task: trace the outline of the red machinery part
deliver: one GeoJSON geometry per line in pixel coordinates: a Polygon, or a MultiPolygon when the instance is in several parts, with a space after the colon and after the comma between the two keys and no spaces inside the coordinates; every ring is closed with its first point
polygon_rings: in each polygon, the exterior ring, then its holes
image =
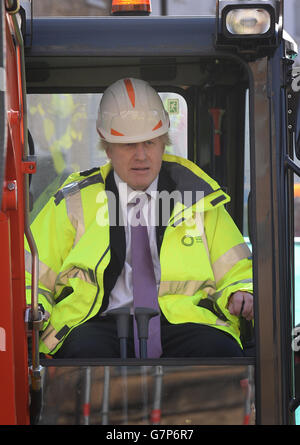
{"type": "Polygon", "coordinates": [[[24,221],[25,202],[24,187],[24,174],[29,166],[23,163],[24,143],[23,120],[23,108],[20,49],[16,43],[14,24],[11,16],[6,14],[3,21],[5,28],[5,60],[6,82],[5,97],[6,109],[1,109],[0,111],[6,119],[7,134],[5,151],[5,168],[4,181],[0,185],[3,191],[0,218],[0,271],[1,293],[0,330],[0,388],[1,400],[6,402],[0,405],[0,424],[17,425],[29,425],[29,400],[27,336],[24,318],[25,308],[24,221]]]}

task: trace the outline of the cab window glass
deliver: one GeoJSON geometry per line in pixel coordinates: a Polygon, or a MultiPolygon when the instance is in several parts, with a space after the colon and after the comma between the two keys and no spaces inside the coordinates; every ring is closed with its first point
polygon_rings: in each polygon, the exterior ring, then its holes
{"type": "MultiPolygon", "coordinates": [[[[33,141],[35,154],[37,158],[37,173],[31,177],[31,191],[34,205],[31,214],[32,220],[57,189],[73,171],[83,171],[104,164],[107,160],[105,153],[101,148],[99,138],[96,129],[96,120],[98,107],[102,94],[87,94],[28,94],[28,125],[33,141]]],[[[181,95],[171,92],[165,92],[160,94],[165,107],[169,113],[171,122],[170,131],[172,146],[166,147],[166,152],[187,158],[187,105],[185,100],[181,95]]]]}
{"type": "Polygon", "coordinates": [[[250,202],[249,204],[250,182],[250,143],[249,120],[249,90],[246,91],[245,110],[245,126],[244,145],[245,149],[244,156],[244,186],[243,209],[243,234],[246,240],[249,241],[249,223],[250,225],[249,216],[249,208],[250,202]]]}

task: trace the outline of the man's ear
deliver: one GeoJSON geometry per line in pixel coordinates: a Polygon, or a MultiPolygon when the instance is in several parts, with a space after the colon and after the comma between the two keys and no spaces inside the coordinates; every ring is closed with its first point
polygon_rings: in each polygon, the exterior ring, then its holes
{"type": "Polygon", "coordinates": [[[101,146],[102,150],[104,150],[106,154],[106,155],[110,160],[111,158],[111,156],[109,154],[110,148],[110,144],[108,143],[104,140],[103,141],[103,137],[100,132],[98,128],[97,127],[97,131],[102,141],[100,141],[101,146]]]}
{"type": "Polygon", "coordinates": [[[109,158],[107,159],[111,159],[110,151],[111,153],[111,147],[109,146],[105,148],[106,156],[109,158]]]}

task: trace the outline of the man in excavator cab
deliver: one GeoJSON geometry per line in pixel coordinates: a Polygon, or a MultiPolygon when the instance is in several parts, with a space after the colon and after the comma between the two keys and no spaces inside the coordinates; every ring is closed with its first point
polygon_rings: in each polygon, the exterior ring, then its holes
{"type": "MultiPolygon", "coordinates": [[[[224,207],[231,200],[217,183],[194,163],[181,157],[164,153],[165,146],[170,144],[169,130],[170,124],[169,117],[157,92],[146,82],[139,79],[127,78],[116,81],[106,89],[100,103],[97,121],[97,130],[109,162],[99,168],[71,174],[34,220],[31,228],[39,253],[39,302],[47,314],[40,337],[40,352],[58,358],[96,358],[127,357],[148,358],[171,357],[242,357],[244,353],[240,335],[241,317],[249,321],[253,320],[252,271],[251,253],[242,235],[224,207]]],[[[25,255],[27,281],[31,280],[31,259],[28,246],[25,255]]]]}

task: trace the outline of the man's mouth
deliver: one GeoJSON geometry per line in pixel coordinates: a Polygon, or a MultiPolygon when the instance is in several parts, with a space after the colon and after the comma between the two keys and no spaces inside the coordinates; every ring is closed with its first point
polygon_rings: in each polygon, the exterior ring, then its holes
{"type": "Polygon", "coordinates": [[[132,168],[133,171],[138,173],[140,172],[144,173],[142,172],[147,172],[149,169],[149,167],[135,167],[137,168],[132,168]]]}

